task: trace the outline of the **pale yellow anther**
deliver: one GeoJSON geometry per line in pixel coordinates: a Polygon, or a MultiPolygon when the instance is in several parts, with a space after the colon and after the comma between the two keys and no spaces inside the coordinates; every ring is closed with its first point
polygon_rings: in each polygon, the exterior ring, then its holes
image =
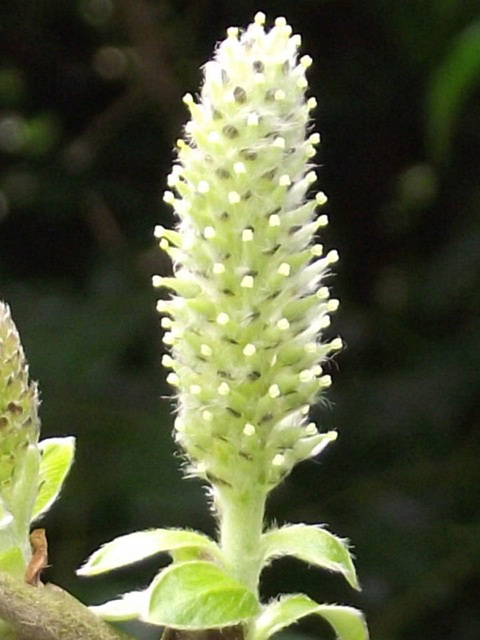
{"type": "Polygon", "coordinates": [[[287,174],[283,174],[285,175],[280,176],[279,181],[279,185],[283,187],[287,187],[291,185],[292,183],[290,176],[287,174]]]}
{"type": "Polygon", "coordinates": [[[223,274],[225,271],[225,265],[222,263],[217,262],[215,263],[214,263],[212,268],[212,272],[217,275],[223,274]]]}
{"type": "Polygon", "coordinates": [[[273,457],[272,461],[272,465],[275,466],[282,466],[285,462],[285,456],[282,454],[277,454],[273,457]]]}
{"type": "Polygon", "coordinates": [[[331,319],[329,315],[325,315],[320,319],[319,324],[320,328],[323,329],[328,328],[331,324],[331,319]]]}
{"type": "Polygon", "coordinates": [[[232,191],[228,193],[227,197],[230,204],[237,204],[240,202],[241,198],[239,193],[235,191],[232,191]]]}
{"type": "Polygon", "coordinates": [[[283,137],[279,136],[275,138],[272,144],[272,146],[282,149],[284,149],[286,145],[285,140],[283,137]]]}
{"type": "Polygon", "coordinates": [[[312,370],[308,369],[307,369],[300,371],[299,378],[300,382],[305,383],[311,382],[311,381],[314,377],[312,370]]]}
{"type": "Polygon", "coordinates": [[[210,226],[206,226],[204,230],[203,235],[205,239],[211,239],[215,237],[216,236],[216,232],[214,227],[210,226]]]}
{"type": "Polygon", "coordinates": [[[301,46],[302,39],[300,34],[296,34],[292,36],[291,41],[294,46],[298,48],[299,47],[301,46]]]}
{"type": "Polygon", "coordinates": [[[290,326],[289,320],[285,318],[281,318],[276,324],[277,328],[282,331],[283,331],[287,330],[290,326]]]}
{"type": "Polygon", "coordinates": [[[204,194],[210,191],[210,185],[208,181],[203,180],[201,181],[200,181],[197,188],[199,193],[204,194]]]}
{"type": "Polygon", "coordinates": [[[330,312],[334,312],[338,310],[340,303],[338,299],[330,299],[327,304],[327,310],[330,312]]]}
{"type": "Polygon", "coordinates": [[[281,28],[287,26],[287,22],[285,17],[281,16],[275,19],[274,23],[276,27],[281,28]]]}
{"type": "Polygon", "coordinates": [[[174,193],[168,190],[164,192],[163,197],[164,202],[165,202],[168,204],[173,204],[175,200],[174,193]]]}
{"type": "Polygon", "coordinates": [[[202,356],[206,357],[210,357],[212,354],[213,353],[211,348],[210,346],[206,344],[202,344],[200,347],[200,351],[202,356]]]}
{"type": "Polygon", "coordinates": [[[321,137],[319,133],[318,132],[314,132],[309,136],[308,141],[310,144],[315,145],[319,144],[321,141],[321,137]]]}
{"type": "Polygon", "coordinates": [[[163,280],[162,276],[158,275],[153,275],[151,280],[153,288],[158,288],[162,286],[162,282],[163,280]]]}
{"type": "Polygon", "coordinates": [[[249,242],[253,240],[254,234],[253,235],[253,230],[249,228],[242,230],[242,242],[249,242]]]}
{"type": "Polygon", "coordinates": [[[249,343],[247,344],[246,344],[243,350],[243,355],[246,355],[244,356],[249,357],[255,354],[256,352],[256,348],[254,344],[249,343]]]}
{"type": "Polygon", "coordinates": [[[171,329],[173,325],[173,322],[171,318],[167,316],[162,318],[160,323],[162,328],[167,329],[171,329]]]}
{"type": "Polygon", "coordinates": [[[315,199],[317,205],[321,206],[325,205],[328,200],[328,198],[326,194],[322,191],[321,191],[316,194],[315,199]]]}
{"type": "Polygon", "coordinates": [[[276,101],[280,101],[285,100],[286,96],[285,90],[277,89],[274,94],[274,98],[276,101]]]}
{"type": "Polygon", "coordinates": [[[171,384],[172,385],[178,385],[179,381],[179,378],[177,374],[173,372],[171,372],[167,375],[166,379],[167,383],[171,384]]]}
{"type": "Polygon", "coordinates": [[[328,263],[329,264],[333,264],[339,261],[339,255],[337,251],[336,250],[332,250],[327,254],[326,259],[328,263]]]}
{"type": "Polygon", "coordinates": [[[314,422],[310,422],[310,423],[306,425],[305,430],[306,435],[313,436],[317,434],[318,432],[316,425],[314,422]]]}
{"type": "Polygon", "coordinates": [[[312,184],[317,180],[317,176],[315,172],[316,171],[311,171],[307,173],[305,177],[306,181],[310,184],[312,184]]]}
{"type": "Polygon", "coordinates": [[[246,172],[246,167],[244,163],[239,161],[240,162],[236,162],[233,167],[234,171],[237,175],[245,174],[246,172]]]}
{"type": "Polygon", "coordinates": [[[180,180],[179,175],[178,173],[172,173],[167,176],[167,182],[168,186],[173,187],[174,187],[178,184],[180,180]]]}
{"type": "Polygon", "coordinates": [[[340,337],[336,337],[338,338],[335,338],[330,342],[329,347],[333,350],[339,350],[343,348],[343,342],[341,338],[340,337]]]}
{"type": "Polygon", "coordinates": [[[186,93],[183,97],[182,99],[183,101],[186,105],[190,105],[193,104],[194,100],[193,97],[191,93],[186,93]]]}
{"type": "Polygon", "coordinates": [[[215,144],[221,142],[222,139],[220,133],[217,131],[213,131],[208,134],[207,138],[210,143],[214,143],[215,144]]]}
{"type": "Polygon", "coordinates": [[[317,351],[317,343],[315,342],[309,342],[304,345],[304,351],[309,354],[315,354],[317,351]]]}
{"type": "Polygon", "coordinates": [[[164,354],[162,357],[161,363],[165,368],[169,368],[173,366],[174,362],[174,361],[169,354],[164,354]]]}
{"type": "Polygon", "coordinates": [[[299,77],[296,82],[296,86],[300,89],[306,89],[308,86],[308,82],[306,78],[304,77],[299,77]]]}
{"type": "Polygon", "coordinates": [[[309,55],[305,55],[300,58],[300,63],[304,69],[305,69],[309,68],[312,64],[313,63],[313,59],[309,55]]]}
{"type": "Polygon", "coordinates": [[[329,297],[329,291],[328,287],[324,287],[326,286],[322,287],[316,292],[316,297],[322,300],[328,299],[329,297]]]}
{"type": "Polygon", "coordinates": [[[217,390],[218,394],[222,396],[227,396],[230,392],[230,388],[228,384],[224,381],[218,386],[217,390]]]}
{"type": "Polygon", "coordinates": [[[311,96],[307,101],[307,109],[310,111],[316,108],[318,103],[315,97],[311,96]]]}
{"type": "Polygon", "coordinates": [[[256,430],[254,426],[250,423],[246,423],[243,429],[243,431],[244,435],[248,436],[252,436],[255,434],[256,430]]]}
{"type": "Polygon", "coordinates": [[[312,158],[316,155],[316,151],[313,145],[308,144],[305,149],[305,155],[308,159],[312,158]]]}
{"type": "Polygon", "coordinates": [[[242,278],[240,285],[243,288],[253,288],[254,284],[254,279],[251,275],[247,275],[242,278]]]}
{"type": "Polygon", "coordinates": [[[257,113],[249,113],[247,117],[247,125],[250,126],[258,126],[259,122],[259,117],[257,113]]]}
{"type": "Polygon", "coordinates": [[[277,354],[274,354],[271,359],[270,364],[271,367],[274,367],[276,365],[278,358],[277,354]]]}
{"type": "Polygon", "coordinates": [[[239,32],[239,31],[238,27],[229,27],[227,30],[227,34],[228,38],[237,39],[239,32]]]}
{"type": "Polygon", "coordinates": [[[162,299],[160,300],[158,300],[156,304],[156,308],[157,312],[162,313],[164,313],[168,311],[168,302],[162,299]]]}
{"type": "Polygon", "coordinates": [[[197,384],[194,384],[190,385],[190,393],[193,395],[200,395],[201,391],[201,386],[197,384]]]}
{"type": "Polygon", "coordinates": [[[268,393],[268,394],[273,400],[281,395],[280,387],[276,384],[272,384],[269,388],[268,393]]]}
{"type": "Polygon", "coordinates": [[[300,410],[301,414],[304,416],[308,415],[310,408],[311,407],[307,404],[305,405],[303,405],[300,410]]]}
{"type": "Polygon", "coordinates": [[[211,422],[213,419],[213,415],[211,411],[207,410],[203,410],[202,413],[202,419],[206,422],[211,422]]]}
{"type": "Polygon", "coordinates": [[[154,237],[158,239],[162,238],[165,228],[161,225],[156,225],[154,229],[154,237]]]}
{"type": "Polygon", "coordinates": [[[216,320],[217,324],[224,326],[230,321],[230,318],[228,314],[224,312],[220,312],[217,317],[216,320]]]}
{"type": "Polygon", "coordinates": [[[291,265],[285,262],[286,263],[283,263],[278,267],[277,271],[278,275],[289,276],[291,271],[291,265]]]}
{"type": "Polygon", "coordinates": [[[255,24],[256,24],[260,26],[264,25],[266,20],[266,16],[264,12],[262,12],[260,11],[256,13],[254,19],[255,24]]]}
{"type": "Polygon", "coordinates": [[[330,387],[332,383],[332,379],[330,375],[327,374],[327,375],[322,376],[319,380],[319,382],[322,388],[326,388],[330,387]]]}
{"type": "Polygon", "coordinates": [[[323,245],[321,244],[316,244],[311,247],[310,251],[313,257],[318,257],[322,256],[323,252],[323,245]]]}
{"type": "Polygon", "coordinates": [[[273,215],[269,216],[269,226],[272,227],[278,227],[281,225],[281,221],[279,215],[275,214],[271,214],[273,215]]]}
{"type": "Polygon", "coordinates": [[[163,238],[162,238],[159,243],[159,248],[165,251],[170,247],[170,245],[167,239],[163,238]]]}
{"type": "Polygon", "coordinates": [[[323,372],[323,371],[322,367],[318,364],[312,368],[312,370],[313,374],[317,377],[319,377],[323,372]]]}

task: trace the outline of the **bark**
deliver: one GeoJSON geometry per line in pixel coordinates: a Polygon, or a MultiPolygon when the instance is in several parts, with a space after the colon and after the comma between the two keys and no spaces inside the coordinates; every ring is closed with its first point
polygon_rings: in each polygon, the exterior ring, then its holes
{"type": "Polygon", "coordinates": [[[20,640],[133,640],[133,637],[114,628],[99,618],[66,591],[54,585],[48,585],[32,586],[14,579],[6,573],[0,571],[0,618],[10,624],[20,640]]]}

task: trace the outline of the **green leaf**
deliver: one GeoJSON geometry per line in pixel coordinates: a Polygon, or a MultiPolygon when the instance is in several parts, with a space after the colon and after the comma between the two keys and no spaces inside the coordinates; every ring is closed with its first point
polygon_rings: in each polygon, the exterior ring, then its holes
{"type": "Polygon", "coordinates": [[[367,626],[363,614],[358,610],[352,607],[333,605],[320,605],[303,594],[291,594],[273,602],[265,607],[254,622],[251,636],[252,640],[265,640],[280,630],[294,623],[303,617],[314,614],[321,616],[332,626],[339,640],[368,640],[369,636],[367,626]]]}
{"type": "Polygon", "coordinates": [[[459,36],[447,57],[436,70],[433,74],[427,96],[427,134],[430,151],[435,161],[440,162],[447,160],[450,150],[452,137],[463,106],[480,79],[480,21],[468,26],[459,36]]]}
{"type": "Polygon", "coordinates": [[[261,539],[264,565],[274,557],[289,555],[293,556],[310,564],[343,574],[346,579],[353,588],[360,590],[351,555],[346,540],[338,538],[321,527],[313,525],[298,524],[285,526],[278,529],[274,529],[263,534],[261,539]]]}
{"type": "Polygon", "coordinates": [[[256,595],[212,563],[203,561],[194,561],[171,566],[164,570],[155,578],[150,587],[150,599],[147,612],[142,619],[152,624],[192,630],[230,626],[249,619],[259,612],[259,605],[256,595]]]}
{"type": "Polygon", "coordinates": [[[0,570],[1,570],[18,579],[23,579],[26,568],[26,563],[20,547],[14,546],[5,551],[0,554],[0,570]]]}
{"type": "Polygon", "coordinates": [[[39,491],[34,506],[32,520],[36,520],[46,512],[57,498],[67,475],[73,462],[75,450],[75,437],[63,437],[61,438],[52,438],[44,440],[39,443],[39,448],[41,452],[41,456],[39,476],[39,491]]]}
{"type": "Polygon", "coordinates": [[[127,592],[120,598],[103,603],[105,604],[88,607],[95,614],[107,621],[120,621],[139,618],[142,610],[145,606],[148,596],[148,590],[141,591],[127,592]]]}
{"type": "Polygon", "coordinates": [[[84,565],[77,570],[77,575],[91,576],[103,573],[119,567],[125,566],[154,555],[161,552],[167,552],[182,549],[194,548],[198,549],[203,553],[203,557],[221,558],[221,553],[215,542],[203,534],[193,531],[178,529],[151,529],[121,536],[104,545],[90,556],[84,565]]]}

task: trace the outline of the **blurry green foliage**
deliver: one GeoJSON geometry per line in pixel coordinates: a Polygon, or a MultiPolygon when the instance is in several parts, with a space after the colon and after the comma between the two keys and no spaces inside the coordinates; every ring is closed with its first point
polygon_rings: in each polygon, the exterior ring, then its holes
{"type": "MultiPolygon", "coordinates": [[[[93,604],[138,585],[146,568],[87,583],[73,577],[73,571],[96,546],[118,534],[152,526],[191,526],[209,531],[212,525],[198,484],[182,481],[170,434],[172,420],[160,361],[161,345],[150,276],[170,269],[153,246],[152,225],[173,223],[161,200],[175,140],[186,117],[179,97],[198,86],[199,68],[230,24],[247,24],[259,8],[271,19],[283,13],[302,36],[305,50],[314,58],[310,85],[319,102],[317,125],[322,137],[320,184],[330,197],[330,231],[326,242],[339,249],[342,260],[332,284],[343,305],[332,326],[349,345],[333,365],[332,409],[318,408],[317,422],[339,430],[339,442],[316,464],[303,464],[274,495],[269,515],[279,521],[329,522],[335,532],[351,536],[364,592],[352,599],[339,578],[307,573],[295,561],[284,559],[266,572],[265,593],[301,590],[315,598],[349,602],[366,610],[374,640],[476,640],[480,634],[480,615],[475,595],[479,588],[480,322],[480,45],[478,0],[317,0],[246,2],[203,0],[83,0],[77,2],[20,0],[0,6],[0,296],[11,305],[35,379],[41,381],[43,436],[70,434],[77,436],[77,460],[64,493],[48,521],[52,568],[47,576],[93,604]]],[[[329,633],[312,620],[299,627],[299,639],[329,633]]],[[[138,637],[153,638],[151,630],[141,629],[138,637]]]]}

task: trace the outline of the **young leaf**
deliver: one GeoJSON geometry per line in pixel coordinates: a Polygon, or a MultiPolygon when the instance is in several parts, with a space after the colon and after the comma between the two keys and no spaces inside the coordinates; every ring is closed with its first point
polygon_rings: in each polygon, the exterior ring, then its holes
{"type": "Polygon", "coordinates": [[[24,557],[20,547],[14,546],[5,551],[0,554],[0,570],[5,572],[16,578],[23,579],[25,572],[25,565],[26,565],[24,557]]]}
{"type": "Polygon", "coordinates": [[[39,480],[39,491],[34,506],[32,520],[36,520],[48,510],[59,495],[61,488],[73,462],[75,449],[75,438],[71,437],[63,437],[61,438],[52,438],[44,440],[39,443],[39,447],[42,455],[40,463],[39,480]]]}
{"type": "Polygon", "coordinates": [[[290,525],[268,531],[262,537],[264,564],[275,557],[287,555],[293,556],[310,564],[343,574],[346,579],[353,588],[360,590],[355,570],[348,547],[347,542],[335,536],[319,526],[300,524],[296,525],[290,525]]]}
{"type": "Polygon", "coordinates": [[[215,542],[201,533],[179,529],[151,529],[121,536],[104,545],[90,556],[84,565],[77,570],[77,575],[91,576],[103,573],[119,567],[125,566],[154,555],[161,552],[167,552],[180,549],[196,548],[204,552],[204,556],[220,559],[221,553],[215,542]]]}
{"type": "Polygon", "coordinates": [[[152,624],[191,630],[225,627],[234,625],[251,618],[259,612],[259,605],[256,595],[212,563],[203,561],[194,561],[176,565],[172,565],[163,571],[155,578],[150,587],[150,597],[148,606],[141,619],[152,624]]]}
{"type": "Polygon", "coordinates": [[[303,617],[313,614],[323,617],[333,628],[339,640],[368,640],[368,630],[362,613],[356,609],[350,607],[334,605],[320,605],[303,594],[292,594],[275,601],[263,608],[261,613],[254,622],[251,636],[252,640],[265,640],[280,630],[294,623],[303,617]]]}
{"type": "Polygon", "coordinates": [[[139,591],[127,592],[120,597],[114,600],[108,601],[103,604],[89,607],[90,610],[103,619],[109,621],[121,621],[139,618],[141,610],[144,608],[146,599],[149,591],[139,591]]]}

